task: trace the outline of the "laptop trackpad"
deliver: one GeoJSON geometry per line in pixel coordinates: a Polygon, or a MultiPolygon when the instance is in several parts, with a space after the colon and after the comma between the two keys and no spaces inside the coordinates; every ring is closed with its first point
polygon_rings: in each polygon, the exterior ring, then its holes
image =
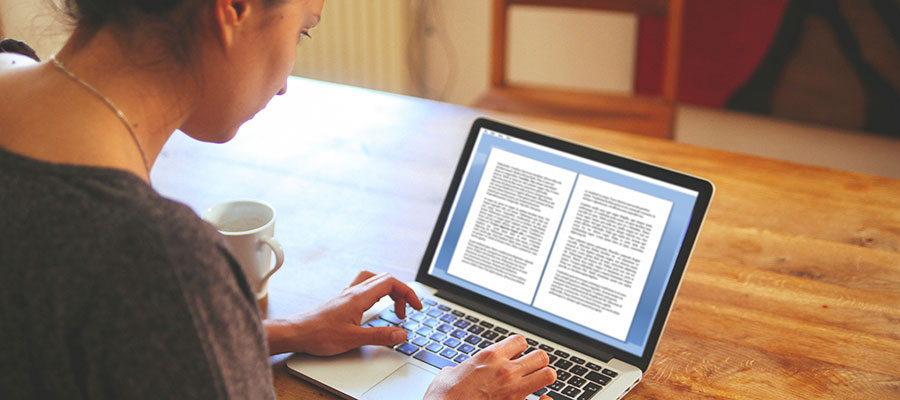
{"type": "Polygon", "coordinates": [[[428,387],[437,373],[422,368],[409,363],[404,364],[375,386],[365,393],[363,397],[368,400],[387,399],[422,399],[428,387]]]}

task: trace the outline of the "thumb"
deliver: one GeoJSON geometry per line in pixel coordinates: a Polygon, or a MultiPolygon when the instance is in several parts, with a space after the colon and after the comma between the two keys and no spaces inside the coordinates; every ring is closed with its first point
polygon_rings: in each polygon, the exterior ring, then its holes
{"type": "Polygon", "coordinates": [[[401,328],[389,327],[374,327],[364,328],[360,327],[361,345],[393,345],[401,343],[407,339],[407,334],[405,330],[401,328]]]}

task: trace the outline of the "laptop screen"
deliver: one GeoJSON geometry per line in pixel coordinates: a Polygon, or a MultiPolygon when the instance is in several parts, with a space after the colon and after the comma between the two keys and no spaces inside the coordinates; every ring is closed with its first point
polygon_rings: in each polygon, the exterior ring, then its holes
{"type": "Polygon", "coordinates": [[[429,276],[475,293],[639,357],[643,355],[661,303],[692,218],[698,192],[481,126],[445,218],[428,270],[429,276]]]}

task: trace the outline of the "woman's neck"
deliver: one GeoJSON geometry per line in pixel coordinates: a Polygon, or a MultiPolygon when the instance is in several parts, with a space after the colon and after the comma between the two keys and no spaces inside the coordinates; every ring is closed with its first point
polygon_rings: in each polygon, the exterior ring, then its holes
{"type": "Polygon", "coordinates": [[[0,102],[0,147],[46,161],[126,169],[149,181],[148,167],[152,165],[171,133],[185,122],[193,98],[190,77],[177,73],[177,67],[168,67],[156,60],[133,59],[130,55],[150,55],[148,51],[123,52],[121,43],[111,30],[99,30],[86,41],[79,41],[84,33],[77,31],[56,57],[77,78],[73,79],[49,63],[7,72],[0,75],[0,92],[7,94],[0,102]],[[121,119],[113,109],[118,109],[125,118],[121,119]],[[87,88],[84,83],[93,87],[96,93],[87,88]]]}

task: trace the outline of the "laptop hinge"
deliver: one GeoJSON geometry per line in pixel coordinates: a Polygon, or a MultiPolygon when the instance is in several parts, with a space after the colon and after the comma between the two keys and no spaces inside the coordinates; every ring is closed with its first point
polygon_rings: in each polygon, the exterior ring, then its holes
{"type": "Polygon", "coordinates": [[[437,296],[479,312],[483,314],[517,327],[568,347],[605,362],[609,362],[613,357],[611,354],[599,350],[596,346],[569,336],[563,335],[552,329],[548,329],[547,324],[535,319],[525,319],[500,310],[484,303],[475,301],[468,297],[445,290],[440,290],[435,295],[437,296]]]}

